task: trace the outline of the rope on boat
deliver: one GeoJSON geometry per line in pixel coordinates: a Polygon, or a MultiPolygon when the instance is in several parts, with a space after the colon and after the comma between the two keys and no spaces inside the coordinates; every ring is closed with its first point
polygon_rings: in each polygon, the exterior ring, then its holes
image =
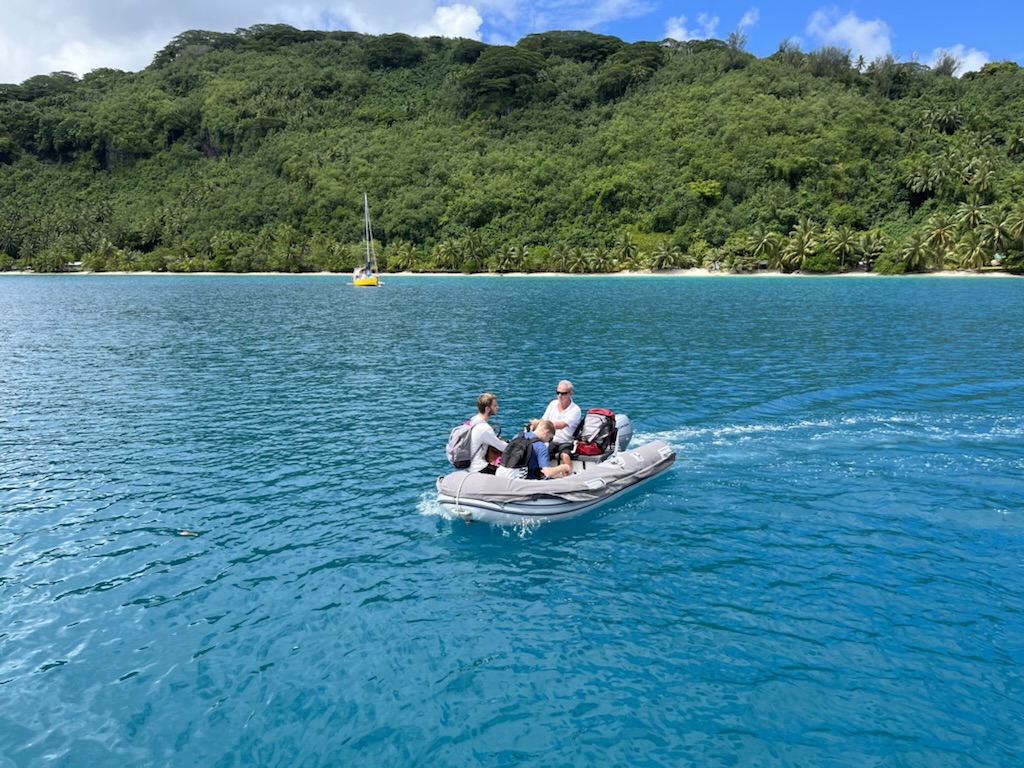
{"type": "Polygon", "coordinates": [[[471,516],[463,514],[460,501],[461,490],[465,482],[470,476],[470,472],[465,472],[459,483],[455,496],[455,511],[458,516],[464,519],[471,516]]]}

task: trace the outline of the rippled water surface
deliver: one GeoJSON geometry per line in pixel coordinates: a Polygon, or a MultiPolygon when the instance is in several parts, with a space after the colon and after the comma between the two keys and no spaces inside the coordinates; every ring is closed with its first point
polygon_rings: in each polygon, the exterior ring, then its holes
{"type": "Polygon", "coordinates": [[[971,278],[389,278],[380,290],[354,289],[336,276],[0,276],[0,766],[248,765],[999,766],[1019,764],[1024,745],[1024,280],[971,278]],[[432,499],[448,428],[471,413],[479,391],[494,390],[507,431],[541,412],[562,377],[575,381],[578,402],[629,413],[638,442],[662,437],[679,452],[675,469],[634,496],[590,516],[525,530],[450,521],[432,499]]]}

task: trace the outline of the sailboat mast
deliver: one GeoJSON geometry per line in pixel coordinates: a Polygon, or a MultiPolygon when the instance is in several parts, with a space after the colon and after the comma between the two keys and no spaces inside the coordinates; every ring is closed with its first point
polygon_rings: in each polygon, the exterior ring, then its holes
{"type": "Polygon", "coordinates": [[[366,268],[369,270],[374,267],[373,248],[373,236],[369,213],[368,202],[368,195],[364,191],[364,237],[366,244],[366,268]]]}

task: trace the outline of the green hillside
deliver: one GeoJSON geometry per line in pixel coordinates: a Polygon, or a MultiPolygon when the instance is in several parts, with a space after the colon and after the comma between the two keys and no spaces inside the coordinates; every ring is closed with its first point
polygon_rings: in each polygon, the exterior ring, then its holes
{"type": "Polygon", "coordinates": [[[470,40],[308,31],[268,24],[227,34],[192,30],[176,37],[139,73],[97,69],[83,77],[57,72],[0,88],[0,268],[27,267],[53,272],[76,260],[93,269],[147,269],[185,271],[348,270],[360,259],[362,192],[367,192],[387,269],[607,271],[717,264],[738,271],[764,264],[787,271],[837,271],[865,264],[886,272],[1024,265],[1024,70],[1007,61],[957,79],[952,59],[931,68],[888,58],[865,64],[834,48],[804,53],[788,45],[762,60],[743,51],[743,40],[627,44],[615,37],[572,31],[530,35],[513,46],[490,46],[470,40]]]}

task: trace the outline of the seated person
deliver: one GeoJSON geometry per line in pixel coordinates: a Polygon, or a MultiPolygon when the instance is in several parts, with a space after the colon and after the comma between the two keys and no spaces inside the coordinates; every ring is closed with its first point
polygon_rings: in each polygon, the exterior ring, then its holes
{"type": "Polygon", "coordinates": [[[472,425],[471,440],[472,457],[468,472],[481,472],[491,474],[495,474],[495,466],[487,461],[488,448],[494,448],[500,453],[508,444],[495,435],[493,428],[487,423],[490,417],[496,415],[498,411],[498,402],[496,396],[492,393],[483,393],[477,399],[478,413],[469,421],[472,425]]]}
{"type": "MultiPolygon", "coordinates": [[[[582,412],[580,408],[573,400],[574,388],[572,383],[567,380],[561,380],[556,387],[556,399],[550,402],[541,418],[547,420],[554,424],[555,434],[549,452],[559,457],[561,462],[566,463],[570,460],[569,454],[573,445],[575,431],[582,418],[582,412]]],[[[529,423],[531,429],[535,428],[538,420],[533,420],[529,423]]]]}
{"type": "Polygon", "coordinates": [[[567,455],[565,460],[552,465],[549,455],[548,446],[555,433],[555,428],[549,420],[542,419],[537,421],[536,425],[533,430],[524,432],[523,437],[527,439],[538,438],[532,445],[532,452],[526,467],[511,467],[499,466],[496,473],[499,476],[527,479],[546,479],[564,477],[572,473],[572,467],[567,455]]]}

